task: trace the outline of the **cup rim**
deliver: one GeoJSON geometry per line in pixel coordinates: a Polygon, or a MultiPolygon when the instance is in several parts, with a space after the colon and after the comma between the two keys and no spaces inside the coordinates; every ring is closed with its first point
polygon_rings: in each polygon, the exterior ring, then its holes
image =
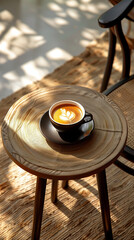
{"type": "Polygon", "coordinates": [[[57,125],[62,126],[72,126],[76,124],[77,124],[82,121],[85,115],[85,110],[83,106],[78,102],[73,100],[62,100],[58,101],[51,105],[51,107],[49,109],[49,117],[51,121],[57,125]],[[60,123],[56,121],[53,119],[51,114],[53,109],[59,105],[62,104],[68,104],[66,103],[78,106],[82,111],[83,113],[82,117],[80,118],[81,119],[73,123],[63,124],[65,123],[60,123]]]}

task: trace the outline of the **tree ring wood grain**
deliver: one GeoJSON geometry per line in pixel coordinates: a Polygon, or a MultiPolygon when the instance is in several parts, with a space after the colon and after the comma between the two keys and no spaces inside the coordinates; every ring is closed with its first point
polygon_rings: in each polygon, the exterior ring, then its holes
{"type": "Polygon", "coordinates": [[[124,116],[119,107],[105,96],[93,90],[77,86],[71,86],[67,85],[48,89],[40,89],[26,95],[18,100],[9,110],[4,120],[2,127],[2,135],[3,143],[8,154],[12,160],[25,170],[40,177],[55,179],[74,179],[91,175],[91,174],[96,173],[110,165],[117,157],[119,155],[125,144],[127,136],[127,124],[124,116]],[[93,113],[95,124],[95,128],[91,138],[82,143],[63,147],[48,142],[42,135],[40,131],[39,124],[40,119],[44,112],[48,110],[51,105],[56,101],[62,100],[60,99],[69,99],[77,101],[81,103],[87,111],[93,113]]]}

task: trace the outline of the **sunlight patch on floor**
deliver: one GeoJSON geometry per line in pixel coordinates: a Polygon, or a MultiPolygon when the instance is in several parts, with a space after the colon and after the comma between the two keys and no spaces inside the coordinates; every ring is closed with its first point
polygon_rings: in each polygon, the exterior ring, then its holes
{"type": "Polygon", "coordinates": [[[57,60],[61,59],[59,60],[63,59],[68,60],[71,58],[71,55],[63,49],[59,48],[55,48],[50,51],[46,53],[46,56],[50,59],[57,60]]]}

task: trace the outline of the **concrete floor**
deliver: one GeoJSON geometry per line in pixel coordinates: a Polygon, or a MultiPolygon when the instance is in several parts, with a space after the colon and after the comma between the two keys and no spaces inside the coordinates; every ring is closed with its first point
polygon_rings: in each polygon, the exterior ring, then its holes
{"type": "Polygon", "coordinates": [[[104,30],[99,27],[97,20],[100,15],[110,6],[108,0],[51,0],[1,0],[0,3],[0,75],[0,99],[4,98],[26,85],[40,79],[47,74],[51,72],[56,68],[74,56],[80,54],[90,42],[99,36],[104,30]]]}

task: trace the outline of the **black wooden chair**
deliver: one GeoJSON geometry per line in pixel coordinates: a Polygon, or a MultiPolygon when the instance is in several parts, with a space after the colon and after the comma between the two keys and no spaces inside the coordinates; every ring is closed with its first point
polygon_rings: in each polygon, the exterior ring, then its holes
{"type": "MultiPolygon", "coordinates": [[[[101,87],[101,92],[102,92],[117,103],[125,114],[128,124],[128,135],[127,144],[124,149],[124,151],[120,157],[115,161],[115,165],[116,165],[123,170],[129,174],[134,175],[133,162],[134,164],[134,104],[134,75],[130,76],[130,64],[131,66],[130,55],[131,49],[133,49],[133,39],[127,39],[122,30],[121,21],[125,18],[129,19],[130,21],[134,21],[134,18],[132,10],[134,10],[133,5],[134,7],[134,0],[108,0],[112,3],[116,5],[101,16],[98,21],[100,26],[104,28],[109,28],[109,49],[108,58],[105,71],[104,76],[101,87]],[[117,40],[119,41],[121,46],[123,58],[123,63],[121,80],[116,84],[109,89],[105,90],[107,88],[109,81],[112,69],[114,58],[116,51],[116,44],[117,40]],[[124,95],[125,92],[125,97],[124,95]]],[[[54,180],[53,179],[52,184],[51,198],[52,202],[56,202],[57,198],[57,193],[58,181],[54,180]]],[[[62,187],[67,189],[68,185],[68,181],[62,181],[62,187]]]]}
{"type": "Polygon", "coordinates": [[[121,108],[125,115],[127,120],[128,126],[128,136],[126,146],[124,147],[124,151],[122,155],[116,160],[115,164],[120,168],[129,174],[134,175],[134,146],[134,75],[130,75],[130,68],[132,64],[134,64],[131,60],[131,52],[133,48],[133,39],[129,39],[132,40],[132,44],[130,46],[130,42],[125,35],[122,28],[122,21],[125,17],[130,21],[134,22],[134,0],[110,0],[114,5],[113,7],[103,14],[102,14],[98,20],[99,24],[102,28],[109,28],[109,51],[104,75],[101,87],[101,92],[102,92],[117,103],[117,105],[121,108]],[[113,65],[114,57],[116,53],[116,44],[118,40],[122,50],[122,57],[123,61],[122,66],[122,73],[121,80],[110,88],[106,89],[108,85],[112,70],[113,65]]]}

